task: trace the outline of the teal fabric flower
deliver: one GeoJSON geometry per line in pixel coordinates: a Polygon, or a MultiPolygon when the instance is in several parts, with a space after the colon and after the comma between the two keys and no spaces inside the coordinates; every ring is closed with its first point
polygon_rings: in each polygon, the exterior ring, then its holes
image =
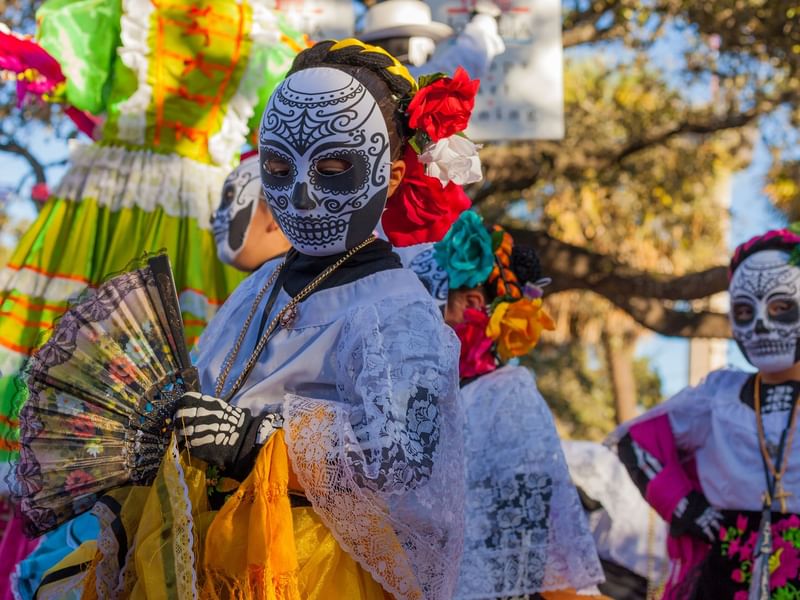
{"type": "Polygon", "coordinates": [[[442,240],[434,245],[435,258],[437,262],[448,274],[449,284],[450,289],[477,287],[485,282],[490,275],[494,266],[494,254],[491,236],[484,226],[481,217],[470,209],[462,213],[442,240]]]}

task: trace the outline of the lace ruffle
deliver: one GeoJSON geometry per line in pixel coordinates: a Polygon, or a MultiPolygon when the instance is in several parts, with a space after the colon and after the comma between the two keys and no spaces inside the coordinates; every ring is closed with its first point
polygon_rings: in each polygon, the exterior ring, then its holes
{"type": "Polygon", "coordinates": [[[462,540],[463,490],[462,419],[456,397],[457,343],[431,303],[393,297],[375,305],[362,306],[352,311],[342,332],[336,354],[341,404],[288,394],[284,404],[285,428],[292,466],[315,510],[345,550],[397,599],[450,599],[454,589],[462,540]]]}
{"type": "Polygon", "coordinates": [[[173,435],[167,452],[163,459],[169,463],[162,467],[164,474],[173,519],[171,528],[175,571],[175,578],[177,585],[177,597],[186,600],[198,597],[198,580],[196,566],[194,519],[192,512],[192,505],[183,467],[181,463],[175,436],[173,435]]]}
{"type": "Polygon", "coordinates": [[[200,228],[209,229],[211,214],[219,201],[219,194],[227,174],[226,169],[202,164],[185,157],[142,150],[130,150],[119,147],[95,145],[77,145],[71,152],[71,166],[54,192],[56,197],[71,201],[79,201],[83,198],[91,198],[113,210],[136,207],[149,212],[161,208],[169,216],[194,218],[200,228]]]}
{"type": "Polygon", "coordinates": [[[251,55],[237,91],[230,101],[219,131],[210,138],[208,143],[209,153],[214,162],[219,165],[229,164],[231,159],[244,144],[248,133],[248,122],[253,115],[268,63],[266,53],[262,51],[264,46],[273,46],[280,43],[281,32],[278,26],[278,18],[272,10],[260,3],[252,3],[252,22],[250,36],[252,40],[251,55]]]}
{"type": "Polygon", "coordinates": [[[465,438],[467,481],[465,544],[456,599],[475,599],[521,595],[569,588],[582,589],[603,581],[602,569],[577,492],[572,484],[550,411],[536,388],[535,381],[527,368],[508,366],[479,378],[461,391],[467,419],[465,438]]]}
{"type": "Polygon", "coordinates": [[[136,91],[117,107],[120,113],[118,120],[118,138],[131,144],[143,145],[145,141],[147,110],[151,101],[153,91],[148,79],[150,48],[148,42],[150,16],[154,9],[154,4],[148,0],[122,0],[123,11],[120,34],[121,44],[117,51],[122,63],[136,75],[138,85],[136,91]]]}

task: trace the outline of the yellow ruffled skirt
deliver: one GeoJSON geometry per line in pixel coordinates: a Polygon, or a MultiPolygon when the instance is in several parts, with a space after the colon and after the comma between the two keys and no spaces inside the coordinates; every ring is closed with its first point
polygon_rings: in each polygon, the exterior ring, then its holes
{"type": "Polygon", "coordinates": [[[112,492],[113,501],[102,506],[119,506],[117,513],[105,516],[99,543],[87,542],[47,573],[37,598],[128,598],[135,600],[201,598],[211,600],[387,600],[391,598],[357,562],[344,551],[311,507],[291,508],[288,489],[300,491],[289,466],[283,432],[278,431],[263,448],[249,477],[237,487],[219,512],[209,510],[207,499],[207,480],[204,466],[177,452],[174,441],[163,462],[156,481],[148,488],[129,488],[112,492]],[[128,539],[134,548],[121,565],[118,560],[128,539]]]}

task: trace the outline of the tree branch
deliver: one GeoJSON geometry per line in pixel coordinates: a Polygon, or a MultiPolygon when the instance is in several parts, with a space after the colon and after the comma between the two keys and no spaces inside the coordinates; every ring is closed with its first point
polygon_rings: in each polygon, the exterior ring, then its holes
{"type": "Polygon", "coordinates": [[[509,231],[516,242],[534,247],[546,271],[555,280],[547,290],[551,293],[575,289],[587,289],[602,295],[616,303],[619,298],[633,297],[662,300],[693,300],[707,297],[727,289],[727,268],[723,266],[714,267],[700,272],[679,276],[652,273],[631,267],[608,256],[566,243],[540,231],[509,227],[509,231]]]}
{"type": "Polygon", "coordinates": [[[508,228],[516,242],[533,246],[541,260],[545,273],[554,279],[548,290],[550,294],[571,290],[588,290],[603,296],[646,328],[666,336],[713,338],[730,338],[730,329],[727,315],[708,311],[697,312],[676,310],[668,306],[669,301],[701,299],[725,290],[727,286],[727,268],[722,266],[682,276],[673,276],[651,273],[633,268],[610,257],[562,242],[545,233],[526,229],[508,228]]]}
{"type": "Polygon", "coordinates": [[[0,151],[18,155],[24,159],[29,165],[35,177],[37,183],[45,183],[46,181],[45,171],[44,167],[29,150],[12,139],[5,143],[0,143],[0,151]]]}
{"type": "Polygon", "coordinates": [[[677,337],[704,338],[731,338],[730,320],[726,314],[704,311],[697,312],[689,311],[679,311],[667,308],[663,303],[655,299],[651,299],[632,297],[619,296],[610,299],[614,304],[626,312],[636,321],[645,327],[663,335],[677,337]]]}
{"type": "Polygon", "coordinates": [[[568,12],[564,19],[564,29],[562,35],[562,42],[564,49],[584,44],[602,41],[621,36],[625,33],[626,27],[620,23],[616,23],[606,28],[598,28],[598,24],[618,2],[614,0],[607,0],[602,4],[596,1],[590,2],[584,10],[568,12]]]}
{"type": "Polygon", "coordinates": [[[588,169],[603,172],[639,153],[663,144],[674,138],[685,135],[708,135],[732,129],[740,129],[751,125],[761,116],[773,111],[780,105],[798,100],[800,94],[790,90],[774,98],[763,98],[750,109],[742,112],[733,110],[724,115],[710,118],[704,111],[689,115],[680,122],[668,125],[630,141],[619,149],[602,147],[588,153],[576,147],[567,155],[563,147],[557,143],[546,141],[501,147],[493,147],[484,152],[482,158],[488,170],[501,169],[505,173],[512,171],[518,172],[519,176],[503,177],[474,190],[472,194],[474,204],[479,205],[496,194],[520,192],[534,185],[542,178],[552,178],[557,175],[570,176],[573,172],[576,176],[588,169]],[[511,169],[517,162],[520,168],[511,169]],[[520,149],[527,148],[527,154],[520,149]]]}

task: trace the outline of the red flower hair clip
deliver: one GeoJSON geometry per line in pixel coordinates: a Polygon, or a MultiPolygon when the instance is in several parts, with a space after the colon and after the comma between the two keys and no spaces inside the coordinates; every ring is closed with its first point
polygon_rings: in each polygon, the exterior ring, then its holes
{"type": "Polygon", "coordinates": [[[406,173],[401,184],[389,200],[382,221],[384,231],[392,244],[401,247],[422,243],[439,241],[462,212],[470,207],[471,202],[461,186],[480,181],[482,177],[478,146],[468,139],[464,134],[473,110],[480,81],[470,79],[466,71],[459,66],[453,77],[437,74],[420,78],[418,90],[408,105],[407,114],[410,127],[416,130],[410,139],[403,157],[406,167],[406,173]]]}

